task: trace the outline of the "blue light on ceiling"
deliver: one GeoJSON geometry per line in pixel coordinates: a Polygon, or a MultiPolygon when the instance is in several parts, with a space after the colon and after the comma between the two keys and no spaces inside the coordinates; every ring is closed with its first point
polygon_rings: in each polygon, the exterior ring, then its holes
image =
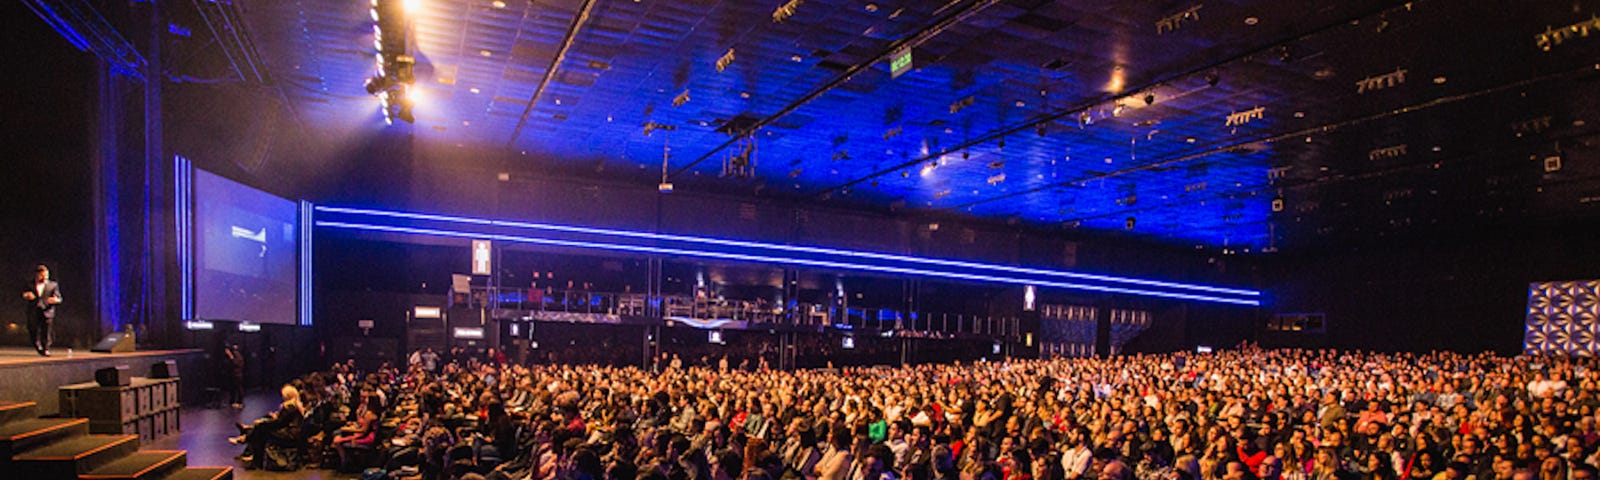
{"type": "Polygon", "coordinates": [[[1167,288],[1179,290],[1218,293],[1256,297],[1261,295],[1259,291],[1104,275],[979,263],[975,262],[806,246],[786,245],[758,242],[598,228],[477,218],[459,216],[341,207],[317,206],[317,210],[325,212],[466,224],[564,232],[692,243],[862,258],[1012,273],[1025,274],[1167,288]]]}
{"type": "Polygon", "coordinates": [[[904,275],[911,275],[991,283],[1038,286],[1077,290],[1254,306],[1260,306],[1260,300],[1165,292],[1150,290],[1015,278],[888,266],[857,264],[819,260],[741,254],[709,251],[594,242],[576,241],[509,235],[467,232],[450,230],[328,221],[316,221],[315,226],[322,227],[471,239],[485,239],[536,245],[708,258],[759,263],[796,265],[904,275]]]}

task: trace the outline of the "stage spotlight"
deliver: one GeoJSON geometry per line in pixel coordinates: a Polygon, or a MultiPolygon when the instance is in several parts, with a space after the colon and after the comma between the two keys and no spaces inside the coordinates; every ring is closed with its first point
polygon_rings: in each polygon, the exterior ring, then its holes
{"type": "Polygon", "coordinates": [[[1152,93],[1148,93],[1142,98],[1146,106],[1154,105],[1155,100],[1155,95],[1152,93]]]}
{"type": "Polygon", "coordinates": [[[404,9],[408,13],[412,13],[419,12],[421,6],[422,0],[403,0],[402,4],[404,9]]]}
{"type": "Polygon", "coordinates": [[[393,84],[392,78],[385,76],[374,76],[367,79],[364,84],[365,91],[371,95],[378,95],[379,93],[389,89],[393,84]]]}
{"type": "Polygon", "coordinates": [[[1205,75],[1205,79],[1206,83],[1210,86],[1216,86],[1220,80],[1220,76],[1215,72],[1211,72],[1205,75]]]}
{"type": "Polygon", "coordinates": [[[1134,229],[1136,225],[1136,218],[1131,216],[1126,218],[1125,223],[1125,229],[1130,231],[1134,229]]]}
{"type": "Polygon", "coordinates": [[[663,181],[658,186],[658,192],[662,194],[668,194],[673,192],[674,188],[673,183],[663,181]]]}
{"type": "Polygon", "coordinates": [[[407,123],[414,123],[415,119],[412,107],[409,102],[404,102],[399,108],[396,116],[401,120],[407,123]]]}
{"type": "Polygon", "coordinates": [[[411,55],[402,54],[396,57],[396,70],[395,74],[397,82],[407,84],[415,84],[415,79],[414,73],[415,69],[415,58],[411,55]]]}

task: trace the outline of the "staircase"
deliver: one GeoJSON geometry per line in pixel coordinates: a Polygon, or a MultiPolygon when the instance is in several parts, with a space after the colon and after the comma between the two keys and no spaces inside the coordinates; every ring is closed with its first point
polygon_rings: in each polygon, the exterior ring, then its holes
{"type": "Polygon", "coordinates": [[[5,478],[103,480],[232,480],[232,467],[188,467],[185,450],[139,450],[137,435],[102,435],[88,434],[88,419],[38,418],[34,402],[11,403],[0,401],[0,471],[5,478]]]}

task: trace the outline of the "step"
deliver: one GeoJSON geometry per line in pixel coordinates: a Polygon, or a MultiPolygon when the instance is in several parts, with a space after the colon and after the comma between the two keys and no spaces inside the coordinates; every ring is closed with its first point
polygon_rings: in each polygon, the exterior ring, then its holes
{"type": "Polygon", "coordinates": [[[10,402],[0,401],[0,424],[9,423],[15,421],[37,418],[37,410],[35,402],[10,402]]]}
{"type": "Polygon", "coordinates": [[[147,450],[136,452],[79,475],[79,480],[153,480],[163,478],[186,467],[186,451],[178,450],[147,450]]]}
{"type": "Polygon", "coordinates": [[[162,480],[233,480],[233,467],[187,467],[174,472],[162,480]]]}
{"type": "Polygon", "coordinates": [[[137,435],[81,435],[60,440],[50,444],[31,449],[12,458],[13,467],[26,478],[69,478],[87,472],[118,460],[137,451],[139,443],[137,435]]]}
{"type": "Polygon", "coordinates": [[[8,463],[15,454],[68,437],[86,435],[88,431],[88,419],[49,419],[35,418],[0,424],[0,465],[8,463]]]}

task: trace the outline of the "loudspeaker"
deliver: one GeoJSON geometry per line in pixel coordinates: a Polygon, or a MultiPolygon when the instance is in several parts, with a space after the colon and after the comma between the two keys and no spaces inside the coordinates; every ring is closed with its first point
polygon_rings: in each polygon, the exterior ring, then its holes
{"type": "Polygon", "coordinates": [[[166,360],[151,365],[149,378],[156,379],[179,378],[178,367],[175,360],[166,360]]]}
{"type": "Polygon", "coordinates": [[[129,368],[126,364],[117,366],[99,369],[95,371],[95,377],[96,381],[99,385],[104,387],[119,386],[128,386],[131,382],[131,374],[128,373],[129,368]]]}
{"type": "Polygon", "coordinates": [[[134,336],[124,332],[114,332],[109,334],[91,348],[91,352],[106,353],[113,353],[132,352],[135,348],[134,336]]]}

